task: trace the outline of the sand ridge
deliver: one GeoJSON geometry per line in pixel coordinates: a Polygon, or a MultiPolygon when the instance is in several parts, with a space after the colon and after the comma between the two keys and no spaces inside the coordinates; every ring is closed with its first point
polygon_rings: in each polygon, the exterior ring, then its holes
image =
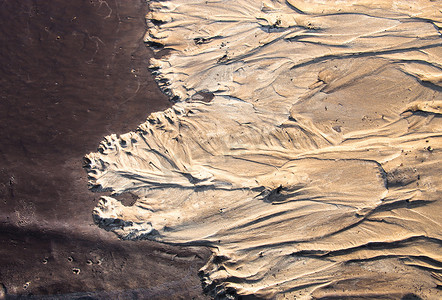
{"type": "Polygon", "coordinates": [[[125,239],[151,239],[173,244],[204,245],[213,248],[213,256],[200,273],[206,292],[217,298],[234,298],[238,295],[253,295],[268,298],[374,297],[397,298],[412,293],[429,300],[440,297],[441,277],[441,149],[442,144],[441,47],[440,27],[442,4],[437,1],[323,1],[182,1],[151,1],[145,40],[154,49],[169,49],[168,56],[151,60],[150,67],[162,89],[176,103],[172,108],[153,114],[132,133],[107,136],[96,153],[90,153],[85,158],[91,189],[111,190],[115,196],[128,192],[139,197],[133,206],[125,206],[113,197],[102,197],[93,214],[96,223],[125,239]]]}

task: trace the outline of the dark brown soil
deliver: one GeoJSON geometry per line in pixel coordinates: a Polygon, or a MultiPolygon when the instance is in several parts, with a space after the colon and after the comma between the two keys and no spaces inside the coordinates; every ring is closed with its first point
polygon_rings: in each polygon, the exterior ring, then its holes
{"type": "Polygon", "coordinates": [[[10,295],[55,295],[59,298],[80,299],[150,299],[203,298],[197,273],[209,254],[207,249],[173,247],[147,241],[143,242],[118,241],[115,236],[100,229],[93,224],[91,212],[99,196],[88,191],[86,174],[82,168],[82,156],[96,149],[103,136],[112,133],[122,133],[132,130],[146,118],[149,113],[170,106],[167,98],[160,92],[147,69],[148,59],[153,55],[141,41],[145,30],[144,16],[148,6],[141,0],[12,1],[2,0],[0,4],[0,204],[0,299],[3,289],[10,295]]]}

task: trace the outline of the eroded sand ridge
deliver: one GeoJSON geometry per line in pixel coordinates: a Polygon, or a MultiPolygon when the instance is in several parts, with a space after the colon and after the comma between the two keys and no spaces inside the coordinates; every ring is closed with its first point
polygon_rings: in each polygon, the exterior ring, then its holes
{"type": "Polygon", "coordinates": [[[150,2],[146,42],[155,49],[167,48],[171,53],[160,59],[152,59],[150,67],[163,90],[177,104],[165,111],[152,114],[137,130],[120,136],[112,135],[105,138],[97,152],[86,156],[91,188],[111,190],[115,195],[129,192],[139,197],[133,206],[125,206],[112,197],[103,197],[94,212],[96,223],[125,239],[150,239],[175,244],[207,245],[213,249],[213,257],[200,272],[206,291],[215,296],[254,295],[265,297],[379,296],[397,298],[410,293],[429,299],[439,298],[442,284],[441,231],[441,149],[442,144],[441,45],[442,3],[437,1],[219,1],[176,0],[150,2]]]}

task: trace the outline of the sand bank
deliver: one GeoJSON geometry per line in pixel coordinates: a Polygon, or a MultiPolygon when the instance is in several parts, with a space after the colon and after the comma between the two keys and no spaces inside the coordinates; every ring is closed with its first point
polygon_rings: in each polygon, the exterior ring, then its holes
{"type": "Polygon", "coordinates": [[[93,213],[96,223],[124,239],[149,239],[174,244],[211,246],[213,256],[200,273],[206,292],[219,298],[252,295],[268,298],[366,297],[398,298],[411,293],[431,300],[441,296],[441,193],[442,99],[441,90],[442,42],[439,29],[442,21],[441,4],[436,1],[236,1],[152,1],[145,41],[157,51],[168,49],[168,55],[150,61],[150,67],[164,93],[176,104],[172,108],[153,114],[133,132],[105,137],[97,152],[85,156],[91,189],[111,191],[115,196],[102,198],[93,213]],[[124,205],[114,197],[129,192],[138,198],[132,206],[124,205]]]}

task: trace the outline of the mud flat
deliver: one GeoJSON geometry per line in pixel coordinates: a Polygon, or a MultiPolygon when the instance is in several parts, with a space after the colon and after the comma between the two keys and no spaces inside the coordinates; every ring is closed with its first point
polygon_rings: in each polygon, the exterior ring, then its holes
{"type": "Polygon", "coordinates": [[[119,241],[115,235],[105,232],[94,225],[91,212],[101,194],[92,195],[87,186],[87,177],[82,167],[84,154],[95,149],[104,135],[129,131],[145,120],[148,113],[167,108],[169,102],[159,89],[145,66],[152,54],[143,42],[147,4],[138,0],[110,1],[0,1],[0,142],[0,299],[129,299],[138,298],[161,299],[167,298],[205,299],[197,273],[210,254],[203,249],[174,247],[149,241],[137,243],[119,241]]]}

